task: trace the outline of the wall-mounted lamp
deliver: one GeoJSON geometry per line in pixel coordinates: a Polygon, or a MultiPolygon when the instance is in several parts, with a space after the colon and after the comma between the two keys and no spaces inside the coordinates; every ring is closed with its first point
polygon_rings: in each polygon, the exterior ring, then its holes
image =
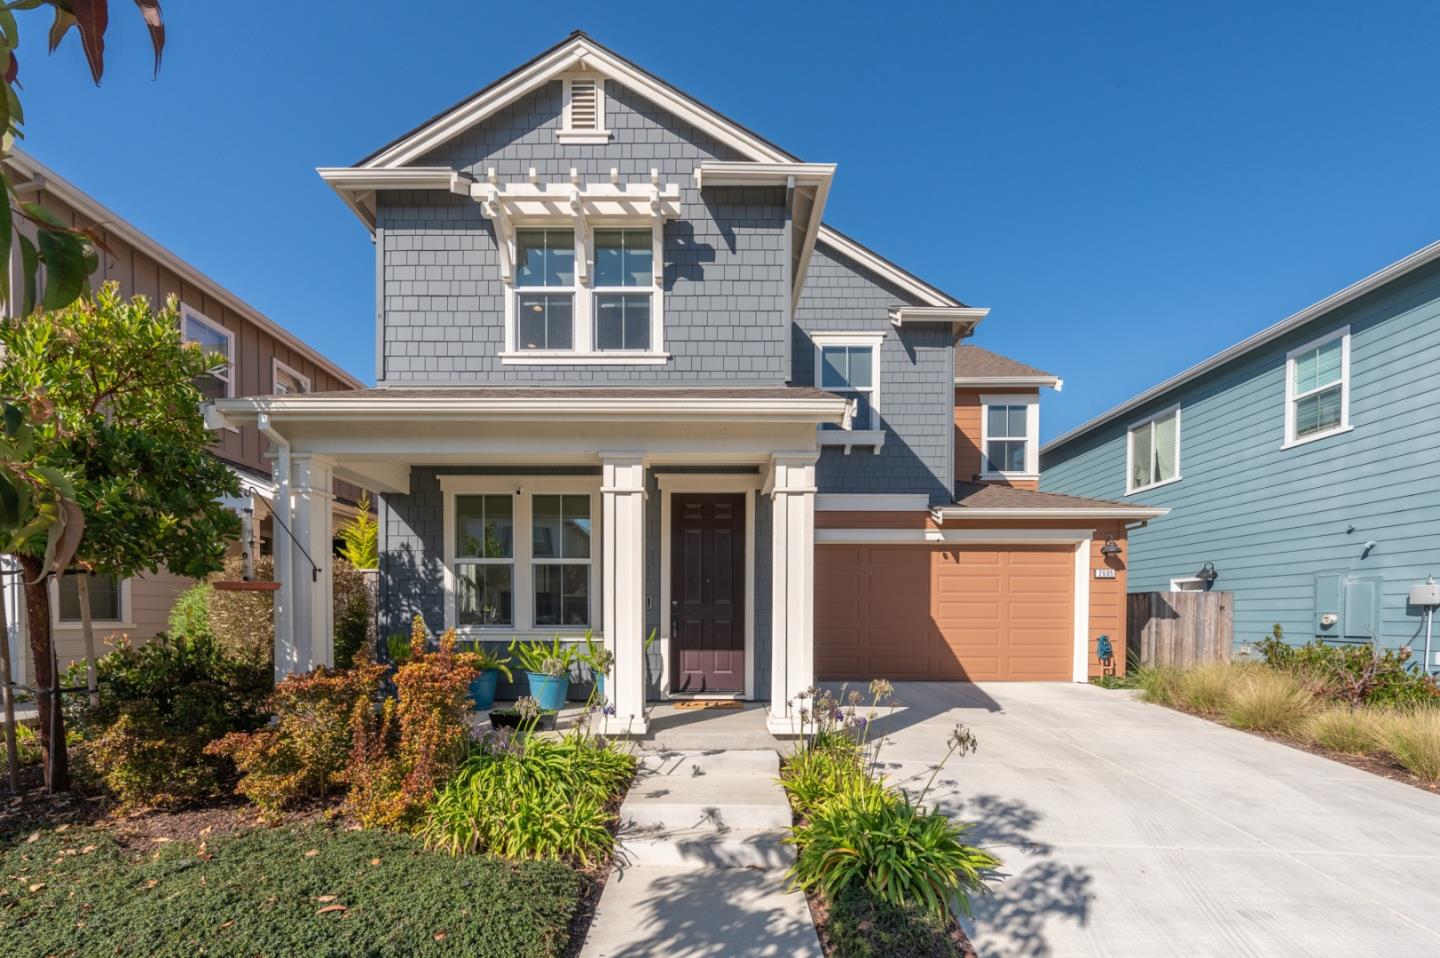
{"type": "Polygon", "coordinates": [[[1218,578],[1218,574],[1212,562],[1207,561],[1194,577],[1204,583],[1207,590],[1218,578]]]}
{"type": "Polygon", "coordinates": [[[1115,541],[1113,535],[1107,535],[1105,542],[1100,551],[1101,555],[1107,558],[1119,556],[1121,552],[1121,548],[1115,541]]]}

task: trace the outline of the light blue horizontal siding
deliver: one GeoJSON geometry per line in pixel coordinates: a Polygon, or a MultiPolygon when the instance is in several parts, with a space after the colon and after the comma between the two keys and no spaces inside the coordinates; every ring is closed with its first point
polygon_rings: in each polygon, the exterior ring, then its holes
{"type": "Polygon", "coordinates": [[[1172,513],[1129,537],[1129,589],[1138,592],[1168,589],[1170,579],[1194,574],[1206,560],[1213,562],[1221,575],[1214,588],[1235,593],[1236,643],[1258,640],[1277,622],[1295,642],[1311,638],[1315,610],[1314,575],[1327,571],[1384,576],[1380,639],[1389,646],[1423,642],[1423,615],[1405,602],[1410,585],[1440,571],[1440,375],[1440,267],[1431,265],[1165,394],[1120,421],[1101,426],[1042,456],[1042,490],[1166,506],[1172,513]],[[1295,347],[1347,324],[1351,327],[1350,432],[1284,450],[1285,354],[1295,347]],[[1125,435],[1130,424],[1177,403],[1181,406],[1181,481],[1125,496],[1125,435]],[[1367,541],[1377,543],[1368,556],[1362,556],[1367,541]]]}

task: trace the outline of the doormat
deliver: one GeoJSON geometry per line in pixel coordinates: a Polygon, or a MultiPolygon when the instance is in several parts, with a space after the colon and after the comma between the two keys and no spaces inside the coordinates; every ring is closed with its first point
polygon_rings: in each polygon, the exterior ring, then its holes
{"type": "Polygon", "coordinates": [[[689,700],[687,701],[677,701],[672,704],[677,709],[743,709],[744,702],[734,700],[689,700]]]}

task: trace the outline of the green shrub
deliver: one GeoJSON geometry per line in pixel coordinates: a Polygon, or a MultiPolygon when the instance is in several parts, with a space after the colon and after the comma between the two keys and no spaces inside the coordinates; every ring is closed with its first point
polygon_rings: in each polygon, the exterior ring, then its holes
{"type": "Polygon", "coordinates": [[[371,636],[372,606],[370,589],[366,575],[344,559],[336,559],[333,563],[334,663],[337,668],[348,668],[357,661],[357,656],[363,648],[368,650],[371,636]]]}
{"type": "Polygon", "coordinates": [[[1176,681],[1176,694],[1179,704],[1196,711],[1209,714],[1219,712],[1226,708],[1236,687],[1243,679],[1248,670],[1242,666],[1216,663],[1197,666],[1180,672],[1176,681]]]}
{"type": "Polygon", "coordinates": [[[40,764],[43,756],[35,730],[25,723],[16,722],[17,760],[22,767],[40,764]]]}
{"type": "Polygon", "coordinates": [[[1314,697],[1292,676],[1269,669],[1249,670],[1236,682],[1222,711],[1224,722],[1237,728],[1280,735],[1293,735],[1300,731],[1314,707],[1314,697]]]}
{"type": "Polygon", "coordinates": [[[209,622],[209,607],[214,589],[207,582],[199,582],[182,592],[176,600],[168,619],[168,632],[172,635],[194,638],[205,637],[213,637],[209,622]]]}
{"type": "Polygon", "coordinates": [[[101,704],[91,708],[80,695],[76,728],[89,745],[86,757],[102,781],[126,806],[173,806],[214,794],[223,763],[205,755],[208,742],[223,735],[257,728],[264,721],[264,703],[271,684],[270,667],[229,657],[211,636],[170,636],[161,634],[138,648],[124,642],[96,662],[101,704]]]}
{"type": "Polygon", "coordinates": [[[1407,770],[1431,783],[1440,782],[1440,709],[1415,709],[1391,714],[1383,720],[1382,739],[1385,749],[1407,770]]]}
{"type": "Polygon", "coordinates": [[[1316,744],[1335,751],[1355,755],[1369,754],[1379,748],[1383,724],[1382,717],[1373,710],[1343,705],[1323,709],[1310,717],[1305,726],[1305,734],[1316,744]]]}
{"type": "Polygon", "coordinates": [[[34,843],[19,841],[0,845],[0,875],[26,875],[25,884],[7,879],[0,903],[0,954],[11,956],[143,955],[158,958],[192,958],[199,955],[399,958],[462,955],[471,958],[559,958],[569,947],[571,924],[584,888],[582,878],[565,865],[545,862],[510,863],[483,856],[448,857],[427,850],[413,837],[376,831],[351,831],[329,824],[253,830],[197,846],[186,841],[169,842],[140,857],[118,844],[109,830],[73,826],[62,833],[46,832],[34,843]]]}
{"type": "Polygon", "coordinates": [[[356,710],[372,709],[384,667],[364,662],[348,670],[318,668],[304,675],[288,675],[275,689],[267,704],[275,719],[271,725],[250,733],[234,732],[210,743],[206,752],[231,758],[243,775],[236,789],[268,814],[304,800],[323,798],[344,785],[352,748],[351,723],[356,710]]]}
{"type": "Polygon", "coordinates": [[[613,847],[611,803],[624,793],[635,773],[634,758],[577,732],[557,741],[532,735],[494,735],[476,747],[455,776],[439,792],[421,832],[428,846],[455,854],[480,852],[512,859],[569,860],[587,864],[610,853],[613,847]]]}
{"type": "Polygon", "coordinates": [[[887,789],[881,781],[867,780],[815,805],[808,821],[796,825],[787,841],[799,847],[791,875],[794,887],[817,891],[832,901],[848,889],[861,888],[872,898],[895,905],[915,904],[941,918],[954,904],[968,915],[970,894],[983,893],[1000,861],[963,841],[968,826],[957,823],[938,811],[928,811],[912,802],[905,794],[887,789]]]}
{"type": "Polygon", "coordinates": [[[831,743],[826,745],[812,745],[798,750],[784,765],[781,776],[781,783],[788,793],[796,814],[803,819],[808,818],[817,806],[843,791],[854,786],[865,777],[865,772],[861,750],[854,744],[831,743]]]}
{"type": "Polygon", "coordinates": [[[1166,666],[1141,668],[1136,674],[1136,685],[1141,691],[1141,696],[1143,700],[1151,703],[1173,707],[1180,704],[1179,683],[1181,670],[1166,666]]]}
{"type": "Polygon", "coordinates": [[[1412,654],[1408,646],[1390,650],[1371,643],[1331,645],[1320,639],[1298,646],[1285,643],[1282,628],[1276,624],[1271,635],[1257,644],[1270,667],[1289,673],[1313,688],[1321,696],[1355,705],[1398,706],[1440,704],[1440,684],[1411,661],[1412,654]]]}
{"type": "Polygon", "coordinates": [[[952,921],[915,905],[897,905],[877,899],[857,887],[841,892],[828,903],[826,930],[831,955],[836,958],[963,958],[967,953],[952,934],[952,921]]]}

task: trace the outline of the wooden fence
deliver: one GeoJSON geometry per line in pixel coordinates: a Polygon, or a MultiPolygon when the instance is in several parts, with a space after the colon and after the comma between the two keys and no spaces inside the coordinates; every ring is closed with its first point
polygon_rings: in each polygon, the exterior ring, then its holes
{"type": "Polygon", "coordinates": [[[1142,666],[1189,666],[1230,660],[1233,641],[1233,594],[1224,592],[1154,592],[1128,594],[1127,649],[1133,660],[1142,666]]]}

